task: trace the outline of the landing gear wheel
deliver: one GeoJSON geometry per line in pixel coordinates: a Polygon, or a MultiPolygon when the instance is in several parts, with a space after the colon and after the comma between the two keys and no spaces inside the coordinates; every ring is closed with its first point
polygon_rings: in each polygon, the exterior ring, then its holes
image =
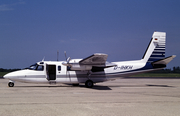
{"type": "Polygon", "coordinates": [[[8,85],[10,87],[14,87],[14,83],[13,82],[9,82],[8,85]]]}
{"type": "Polygon", "coordinates": [[[88,88],[92,88],[94,85],[93,81],[89,80],[87,80],[85,84],[86,87],[88,88]]]}

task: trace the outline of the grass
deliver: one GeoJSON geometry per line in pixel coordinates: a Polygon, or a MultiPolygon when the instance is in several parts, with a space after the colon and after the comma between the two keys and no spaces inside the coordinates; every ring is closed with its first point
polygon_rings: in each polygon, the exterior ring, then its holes
{"type": "Polygon", "coordinates": [[[143,74],[138,74],[130,77],[180,77],[180,74],[178,73],[141,73],[143,74]]]}
{"type": "Polygon", "coordinates": [[[0,77],[2,77],[6,74],[10,72],[0,72],[0,77]]]}

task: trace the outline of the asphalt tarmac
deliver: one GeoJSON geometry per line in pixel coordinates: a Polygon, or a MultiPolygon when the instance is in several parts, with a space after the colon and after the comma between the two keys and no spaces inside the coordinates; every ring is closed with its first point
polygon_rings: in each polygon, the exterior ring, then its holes
{"type": "Polygon", "coordinates": [[[96,84],[93,88],[89,89],[82,85],[75,87],[71,85],[61,84],[57,85],[33,84],[16,82],[14,87],[7,87],[8,80],[0,79],[0,116],[180,116],[180,79],[170,78],[164,78],[159,79],[139,78],[138,79],[132,78],[125,78],[123,79],[118,79],[118,80],[101,83],[96,84]]]}

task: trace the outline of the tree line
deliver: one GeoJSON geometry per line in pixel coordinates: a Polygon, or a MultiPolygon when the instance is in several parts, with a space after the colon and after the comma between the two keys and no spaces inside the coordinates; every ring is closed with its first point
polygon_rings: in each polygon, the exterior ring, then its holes
{"type": "Polygon", "coordinates": [[[171,69],[164,69],[150,72],[148,73],[180,73],[180,67],[178,66],[179,67],[174,67],[171,69]]]}
{"type": "Polygon", "coordinates": [[[6,69],[0,68],[0,72],[11,72],[19,70],[22,70],[20,69],[6,69]]]}

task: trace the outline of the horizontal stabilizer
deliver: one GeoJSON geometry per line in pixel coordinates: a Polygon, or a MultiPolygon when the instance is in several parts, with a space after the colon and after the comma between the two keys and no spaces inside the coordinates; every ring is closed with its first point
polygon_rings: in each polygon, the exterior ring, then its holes
{"type": "Polygon", "coordinates": [[[166,65],[172,60],[174,60],[172,59],[176,57],[176,55],[172,55],[172,56],[167,57],[161,60],[153,62],[152,64],[161,64],[166,65]]]}

